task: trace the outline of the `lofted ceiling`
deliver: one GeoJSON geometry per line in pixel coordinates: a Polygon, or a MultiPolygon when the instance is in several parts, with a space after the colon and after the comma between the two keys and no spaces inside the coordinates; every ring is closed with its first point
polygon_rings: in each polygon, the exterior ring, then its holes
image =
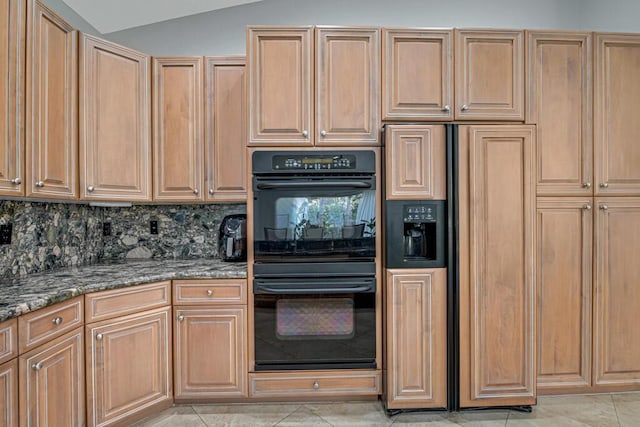
{"type": "Polygon", "coordinates": [[[106,0],[63,0],[66,4],[103,34],[181,17],[243,4],[256,2],[262,0],[106,0]]]}

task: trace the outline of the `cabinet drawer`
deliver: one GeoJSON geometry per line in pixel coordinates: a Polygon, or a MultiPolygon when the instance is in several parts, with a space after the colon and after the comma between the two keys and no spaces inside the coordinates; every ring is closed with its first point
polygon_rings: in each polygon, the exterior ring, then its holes
{"type": "Polygon", "coordinates": [[[85,297],[81,296],[25,315],[18,318],[19,338],[19,352],[21,354],[41,344],[59,336],[83,324],[84,320],[83,301],[85,297]]]}
{"type": "Polygon", "coordinates": [[[170,281],[164,281],[145,285],[137,286],[94,293],[86,295],[85,307],[86,311],[86,323],[98,321],[161,307],[167,305],[171,305],[170,288],[170,281]]]}
{"type": "Polygon", "coordinates": [[[17,342],[17,317],[0,324],[0,364],[13,358],[18,355],[17,342]]]}
{"type": "Polygon", "coordinates": [[[354,372],[322,372],[318,371],[275,373],[254,373],[249,375],[250,397],[282,397],[347,395],[377,395],[381,392],[379,371],[370,370],[354,372]]]}
{"type": "Polygon", "coordinates": [[[202,281],[178,280],[173,282],[174,294],[174,304],[247,304],[247,299],[246,293],[247,283],[246,279],[223,279],[221,280],[206,280],[202,281]]]}

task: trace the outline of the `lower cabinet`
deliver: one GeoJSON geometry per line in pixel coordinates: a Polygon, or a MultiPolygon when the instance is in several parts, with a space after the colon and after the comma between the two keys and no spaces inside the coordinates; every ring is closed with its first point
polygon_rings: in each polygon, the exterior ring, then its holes
{"type": "Polygon", "coordinates": [[[173,399],[171,363],[171,332],[170,306],[90,324],[85,327],[87,346],[86,356],[87,376],[87,404],[88,426],[103,426],[123,423],[157,410],[164,406],[170,406],[173,399]]]}
{"type": "Polygon", "coordinates": [[[18,363],[16,358],[11,360],[0,365],[0,425],[7,427],[18,427],[18,363]]]}
{"type": "Polygon", "coordinates": [[[82,327],[79,327],[63,336],[55,339],[19,356],[19,386],[20,426],[85,426],[84,360],[82,327]]]}
{"type": "Polygon", "coordinates": [[[381,392],[380,371],[374,370],[335,370],[331,371],[290,371],[249,373],[250,396],[258,398],[288,398],[292,400],[296,400],[320,396],[331,397],[350,396],[348,397],[379,395],[381,392]]]}
{"type": "Polygon", "coordinates": [[[386,373],[386,400],[388,409],[417,408],[443,408],[447,406],[447,316],[447,280],[446,269],[395,269],[387,270],[386,281],[386,373]]]}

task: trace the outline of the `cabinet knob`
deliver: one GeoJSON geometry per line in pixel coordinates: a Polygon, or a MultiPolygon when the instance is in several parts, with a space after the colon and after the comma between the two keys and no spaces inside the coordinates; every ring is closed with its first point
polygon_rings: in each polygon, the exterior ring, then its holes
{"type": "Polygon", "coordinates": [[[193,189],[193,194],[197,195],[199,194],[199,190],[197,189],[193,189]]]}
{"type": "Polygon", "coordinates": [[[182,322],[184,319],[184,315],[180,315],[177,317],[178,321],[182,322]]]}
{"type": "Polygon", "coordinates": [[[600,205],[600,209],[605,211],[608,210],[608,206],[606,205],[600,205]]]}
{"type": "Polygon", "coordinates": [[[52,323],[56,325],[60,325],[61,324],[63,320],[62,317],[57,317],[52,320],[52,323]]]}
{"type": "Polygon", "coordinates": [[[214,292],[212,291],[214,290],[208,289],[206,292],[206,293],[208,296],[212,296],[214,292]]]}
{"type": "Polygon", "coordinates": [[[44,187],[45,185],[43,181],[39,181],[34,185],[37,187],[44,187]]]}
{"type": "Polygon", "coordinates": [[[327,133],[325,130],[321,130],[320,135],[324,137],[325,135],[326,137],[327,133]]]}
{"type": "Polygon", "coordinates": [[[91,185],[87,187],[87,191],[89,192],[93,192],[95,188],[93,187],[95,186],[91,186],[91,185]]]}
{"type": "Polygon", "coordinates": [[[604,182],[605,183],[600,183],[600,187],[603,188],[608,188],[608,183],[604,182]]]}
{"type": "Polygon", "coordinates": [[[591,210],[592,206],[589,204],[585,204],[583,207],[583,209],[587,210],[591,210]]]}
{"type": "Polygon", "coordinates": [[[319,388],[319,384],[316,380],[313,384],[313,388],[314,390],[318,390],[319,388]]]}
{"type": "Polygon", "coordinates": [[[461,106],[461,110],[464,111],[468,110],[468,106],[465,104],[461,106]]]}
{"type": "Polygon", "coordinates": [[[100,333],[96,335],[96,340],[102,340],[103,338],[103,334],[100,333]]]}
{"type": "Polygon", "coordinates": [[[302,132],[302,136],[305,137],[307,137],[309,133],[308,132],[307,130],[303,130],[302,132]]]}
{"type": "Polygon", "coordinates": [[[34,364],[33,363],[32,368],[37,371],[42,370],[43,364],[42,362],[38,362],[34,364]]]}
{"type": "Polygon", "coordinates": [[[16,185],[20,185],[21,183],[21,179],[18,177],[17,177],[11,180],[12,185],[13,184],[16,185]]]}
{"type": "Polygon", "coordinates": [[[583,185],[584,188],[589,189],[590,189],[592,184],[589,182],[585,182],[583,185]]]}
{"type": "Polygon", "coordinates": [[[214,189],[210,188],[208,191],[209,195],[213,195],[214,193],[214,189]]]}
{"type": "Polygon", "coordinates": [[[446,105],[442,107],[442,111],[447,112],[451,111],[450,110],[450,106],[448,105],[446,105]]]}

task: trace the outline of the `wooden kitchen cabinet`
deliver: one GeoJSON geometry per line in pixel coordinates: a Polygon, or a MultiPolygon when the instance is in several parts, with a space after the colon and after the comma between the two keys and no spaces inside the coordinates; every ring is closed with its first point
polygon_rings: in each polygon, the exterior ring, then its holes
{"type": "Polygon", "coordinates": [[[546,31],[527,31],[528,44],[527,65],[527,123],[537,124],[536,167],[537,195],[576,196],[588,196],[593,194],[592,82],[591,37],[590,33],[546,31]]]}
{"type": "Polygon", "coordinates": [[[205,57],[205,157],[206,161],[205,176],[206,200],[213,201],[246,202],[247,192],[247,105],[246,57],[242,56],[228,56],[224,57],[205,57]]]}
{"type": "Polygon", "coordinates": [[[569,198],[537,198],[537,257],[537,381],[539,394],[576,393],[588,391],[591,384],[591,342],[592,273],[593,201],[591,197],[569,198]]]}
{"type": "Polygon", "coordinates": [[[78,100],[78,42],[77,31],[49,8],[38,1],[28,1],[27,34],[26,143],[26,196],[69,199],[78,199],[78,132],[77,128],[78,100]]]}
{"type": "Polygon", "coordinates": [[[640,34],[603,33],[595,35],[594,82],[594,146],[595,196],[617,195],[640,196],[640,122],[638,118],[638,99],[640,99],[640,81],[637,76],[640,65],[640,34]]]}
{"type": "Polygon", "coordinates": [[[84,361],[82,326],[71,332],[42,345],[27,353],[23,354],[19,357],[19,388],[20,426],[85,426],[84,361]]]}
{"type": "Polygon", "coordinates": [[[18,363],[16,358],[11,360],[0,365],[0,425],[7,427],[18,427],[18,413],[19,409],[18,398],[18,363]]]}
{"type": "Polygon", "coordinates": [[[386,400],[388,409],[419,408],[443,408],[447,406],[447,280],[446,269],[396,269],[387,271],[386,278],[386,323],[386,359],[387,375],[386,400]]]}
{"type": "Polygon", "coordinates": [[[151,153],[150,134],[151,130],[150,57],[134,50],[83,33],[80,39],[79,79],[80,83],[79,130],[80,196],[85,200],[151,201],[151,153]]]}
{"type": "Polygon", "coordinates": [[[453,30],[396,28],[382,28],[382,120],[435,120],[444,121],[453,119],[453,30]]]}
{"type": "Polygon", "coordinates": [[[356,28],[340,27],[317,27],[316,32],[316,131],[315,139],[316,145],[376,145],[379,141],[378,128],[380,119],[379,106],[379,92],[380,54],[379,29],[363,27],[356,28]]]}
{"type": "Polygon", "coordinates": [[[87,426],[92,426],[120,425],[171,405],[173,396],[172,386],[171,321],[171,307],[161,308],[89,324],[85,328],[87,352],[86,364],[87,376],[87,426]]]}
{"type": "Polygon", "coordinates": [[[173,201],[194,202],[203,201],[203,141],[204,137],[203,124],[203,57],[153,57],[153,106],[152,110],[153,120],[153,158],[154,162],[153,173],[153,200],[158,201],[173,201]]]}
{"type": "Polygon", "coordinates": [[[515,30],[507,30],[455,29],[455,120],[507,120],[524,121],[524,52],[523,31],[515,30]]]}
{"type": "Polygon", "coordinates": [[[247,59],[249,66],[249,145],[289,145],[310,146],[313,142],[314,128],[313,92],[314,74],[314,29],[310,26],[303,27],[248,27],[247,32],[247,59]]]}
{"type": "Polygon", "coordinates": [[[3,0],[0,6],[0,77],[0,132],[0,186],[0,196],[24,196],[24,109],[25,37],[25,20],[26,0],[3,0]]]}
{"type": "Polygon", "coordinates": [[[595,204],[594,297],[594,328],[593,381],[594,391],[611,391],[640,390],[640,330],[636,327],[640,305],[640,265],[637,261],[637,255],[640,251],[640,198],[595,198],[595,204]]]}
{"type": "Polygon", "coordinates": [[[519,405],[531,405],[536,403],[535,326],[535,203],[534,156],[535,127],[526,125],[499,125],[495,126],[462,126],[459,131],[459,235],[460,369],[460,407],[519,405]]]}
{"type": "Polygon", "coordinates": [[[386,160],[386,199],[390,200],[395,199],[403,200],[410,199],[438,199],[442,200],[446,198],[446,133],[444,125],[386,125],[385,130],[386,160]]]}

